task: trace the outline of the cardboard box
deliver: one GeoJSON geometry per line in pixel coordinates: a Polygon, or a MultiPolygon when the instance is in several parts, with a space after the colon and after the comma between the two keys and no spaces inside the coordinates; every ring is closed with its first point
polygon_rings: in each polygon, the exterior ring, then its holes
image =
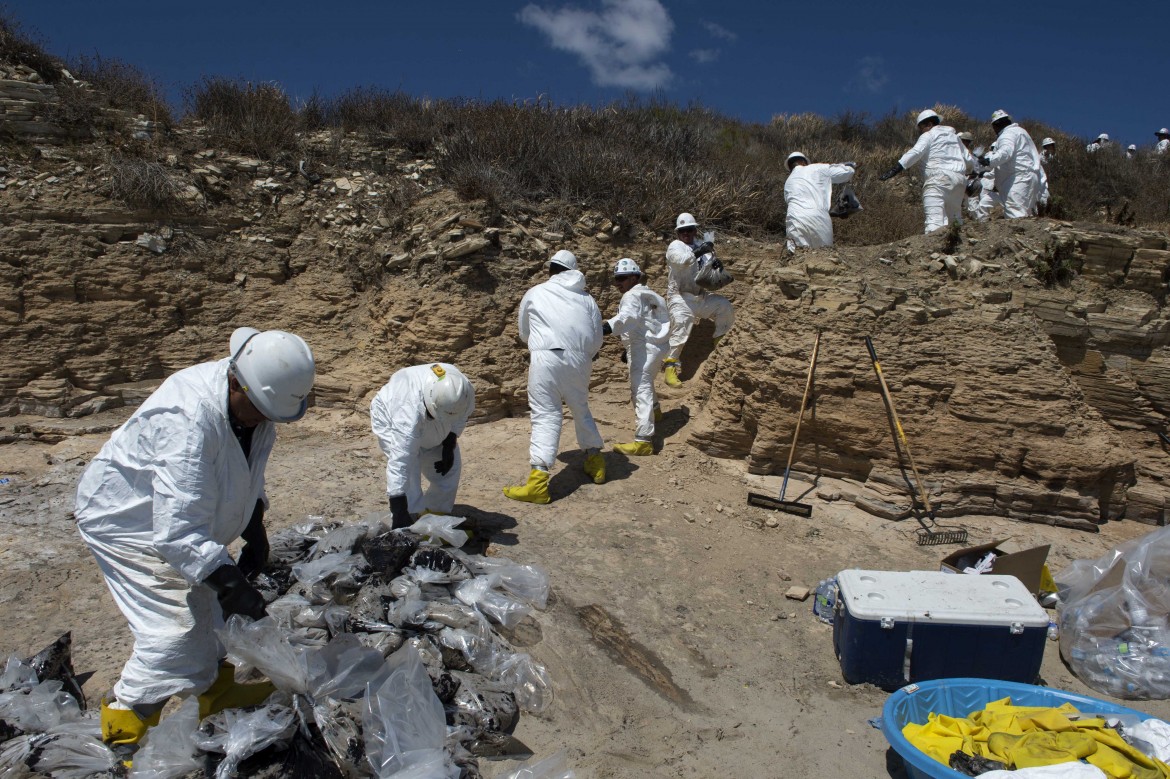
{"type": "Polygon", "coordinates": [[[1007,552],[1001,549],[1000,545],[1010,539],[1003,539],[976,546],[961,549],[948,555],[941,561],[940,570],[946,573],[962,573],[965,568],[973,566],[989,552],[995,552],[997,556],[989,573],[1001,575],[1009,575],[1017,577],[1033,595],[1038,595],[1042,571],[1051,545],[1040,546],[1016,552],[1007,552]]]}

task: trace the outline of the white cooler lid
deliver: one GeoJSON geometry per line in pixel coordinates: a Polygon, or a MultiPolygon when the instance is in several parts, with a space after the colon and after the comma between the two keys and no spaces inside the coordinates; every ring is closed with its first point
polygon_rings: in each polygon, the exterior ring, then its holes
{"type": "Polygon", "coordinates": [[[876,620],[887,617],[903,621],[966,625],[1007,625],[1018,623],[1025,627],[1047,627],[1049,620],[1047,613],[1019,580],[1011,575],[975,575],[922,571],[897,572],[849,569],[838,573],[839,599],[857,619],[876,620]]]}

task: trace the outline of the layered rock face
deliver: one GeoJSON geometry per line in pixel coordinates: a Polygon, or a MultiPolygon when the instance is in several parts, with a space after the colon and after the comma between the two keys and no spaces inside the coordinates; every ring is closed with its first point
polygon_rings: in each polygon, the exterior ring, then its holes
{"type": "Polygon", "coordinates": [[[749,297],[741,304],[736,330],[708,363],[702,378],[711,386],[690,441],[720,457],[745,457],[755,473],[783,473],[816,330],[823,332],[812,407],[805,415],[794,468],[848,478],[859,482],[853,498],[860,507],[891,519],[908,516],[910,501],[864,336],[872,335],[914,458],[941,517],[980,513],[1089,528],[1104,519],[1125,516],[1162,525],[1167,493],[1155,476],[1168,464],[1154,433],[1164,427],[1166,347],[1170,325],[1164,310],[1169,255],[1165,236],[1092,225],[1030,221],[965,227],[952,255],[940,253],[945,237],[922,236],[884,247],[813,251],[757,268],[749,297]],[[1046,288],[1036,279],[1047,270],[1075,280],[1046,288]]]}
{"type": "MultiPolygon", "coordinates": [[[[100,139],[78,145],[31,127],[0,170],[0,414],[75,417],[140,401],[167,375],[185,366],[226,355],[230,331],[241,325],[287,329],[306,336],[319,361],[316,403],[365,411],[372,394],[401,366],[439,360],[457,363],[476,381],[479,420],[524,413],[527,354],[517,339],[515,313],[524,290],[545,278],[544,261],[560,247],[576,251],[604,314],[615,313],[618,297],[610,282],[611,265],[622,256],[638,260],[659,292],[665,288],[664,250],[671,226],[629,226],[619,215],[462,201],[442,186],[429,160],[328,135],[305,139],[308,148],[331,149],[345,165],[276,165],[207,147],[196,129],[158,140],[150,155],[177,195],[168,212],[130,208],[109,197],[119,151],[100,139]]],[[[717,249],[738,280],[723,291],[736,302],[737,325],[714,353],[701,326],[684,354],[688,384],[664,396],[692,412],[691,443],[714,456],[744,458],[756,473],[783,472],[816,331],[823,333],[812,403],[803,422],[795,469],[853,479],[857,486],[843,497],[882,517],[907,517],[911,501],[863,338],[872,335],[920,472],[942,516],[984,513],[1091,529],[1104,519],[1122,517],[1163,524],[1169,492],[1161,480],[1170,463],[1157,438],[1170,405],[1170,357],[1165,303],[1170,255],[1164,235],[1096,225],[1024,220],[967,226],[957,235],[916,236],[893,245],[812,250],[789,259],[780,244],[720,236],[717,249]]],[[[625,385],[619,345],[611,339],[595,365],[594,384],[625,385]]]]}

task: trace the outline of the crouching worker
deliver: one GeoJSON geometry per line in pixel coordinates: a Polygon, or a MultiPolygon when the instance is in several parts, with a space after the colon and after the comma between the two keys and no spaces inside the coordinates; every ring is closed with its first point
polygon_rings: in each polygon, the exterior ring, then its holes
{"type": "Polygon", "coordinates": [[[201,717],[229,707],[260,704],[274,690],[270,683],[236,685],[232,665],[221,662],[225,654],[214,632],[233,613],[257,619],[265,614],[264,600],[247,578],[265,566],[269,544],[263,524],[265,468],[275,440],[275,423],[302,419],[315,376],[315,361],[307,344],[293,333],[239,328],[230,338],[231,357],[186,368],[169,377],[112,436],[83,474],[78,488],[75,513],[80,534],[94,555],[109,588],[134,637],[134,649],[111,693],[101,703],[101,735],[125,759],[132,755],[148,728],[158,723],[161,711],[171,695],[199,695],[201,717]],[[241,537],[246,541],[238,563],[230,557],[226,546],[241,537]]]}
{"type": "Polygon", "coordinates": [[[615,263],[614,282],[623,294],[617,315],[602,324],[605,335],[616,334],[625,342],[632,398],[636,419],[635,440],[631,443],[618,444],[613,447],[615,451],[634,456],[652,455],[655,424],[661,414],[659,409],[654,386],[655,377],[661,367],[668,348],[671,323],[666,301],[662,297],[642,283],[642,275],[639,267],[632,259],[624,258],[615,263]]]}
{"type": "Polygon", "coordinates": [[[404,368],[396,372],[374,398],[371,407],[372,430],[388,459],[386,469],[387,489],[393,529],[404,528],[413,524],[415,516],[424,513],[450,514],[454,508],[461,472],[461,461],[458,440],[474,410],[474,388],[465,375],[454,366],[446,363],[435,363],[404,368]],[[429,484],[426,492],[422,488],[423,475],[429,484]]]}

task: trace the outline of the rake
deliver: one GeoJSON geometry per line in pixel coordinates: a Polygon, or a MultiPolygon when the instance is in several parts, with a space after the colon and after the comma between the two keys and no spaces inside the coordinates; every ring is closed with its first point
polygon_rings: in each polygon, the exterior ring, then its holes
{"type": "Polygon", "coordinates": [[[799,409],[781,489],[778,499],[764,494],[748,492],[748,504],[768,509],[777,510],[806,518],[812,515],[812,506],[798,501],[784,501],[786,490],[797,444],[802,419],[814,374],[819,349],[820,331],[818,330],[815,338],[804,391],[799,409]]]}
{"type": "Polygon", "coordinates": [[[879,363],[871,338],[866,335],[865,342],[877,376],[891,429],[894,435],[894,446],[900,457],[903,449],[910,464],[918,492],[916,497],[912,484],[911,494],[912,508],[917,509],[916,501],[920,499],[929,520],[924,519],[918,510],[913,512],[920,526],[916,532],[918,546],[924,546],[967,543],[969,533],[965,528],[942,526],[937,523],[935,513],[913,459],[908,441],[899,420],[879,363]]]}

